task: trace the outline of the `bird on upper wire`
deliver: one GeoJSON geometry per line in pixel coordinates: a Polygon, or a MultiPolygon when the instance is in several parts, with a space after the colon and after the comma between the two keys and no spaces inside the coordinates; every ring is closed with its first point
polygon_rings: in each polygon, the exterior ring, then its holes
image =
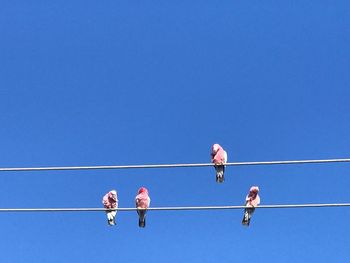
{"type": "MultiPolygon", "coordinates": [[[[102,200],[102,202],[104,206],[104,208],[109,209],[118,208],[118,201],[117,192],[116,190],[112,190],[107,193],[104,196],[102,200]]],[[[115,219],[117,211],[115,210],[107,210],[106,212],[108,225],[112,226],[116,224],[115,221],[115,219]]]]}
{"type": "Polygon", "coordinates": [[[258,195],[259,191],[259,187],[257,186],[252,186],[249,191],[248,195],[246,197],[245,206],[248,208],[245,208],[244,213],[244,215],[242,221],[242,225],[249,226],[252,215],[254,213],[255,209],[260,203],[260,196],[258,195]]]}
{"type": "Polygon", "coordinates": [[[213,144],[211,148],[211,162],[214,163],[214,167],[216,171],[216,181],[217,183],[221,183],[224,182],[225,165],[223,164],[227,163],[227,152],[218,144],[213,144]]]}
{"type": "Polygon", "coordinates": [[[145,187],[140,187],[142,188],[139,188],[138,192],[135,198],[135,203],[139,217],[139,227],[144,228],[146,225],[146,212],[150,205],[150,199],[148,191],[145,187]]]}

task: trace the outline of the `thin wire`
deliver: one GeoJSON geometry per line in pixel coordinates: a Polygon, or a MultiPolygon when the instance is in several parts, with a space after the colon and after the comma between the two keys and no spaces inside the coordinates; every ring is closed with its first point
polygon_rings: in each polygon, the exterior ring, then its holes
{"type": "MultiPolygon", "coordinates": [[[[135,165],[114,165],[92,166],[68,166],[46,167],[28,167],[0,168],[0,172],[23,171],[40,171],[73,170],[87,170],[110,169],[135,169],[158,168],[173,168],[196,167],[201,167],[214,166],[214,163],[190,163],[186,164],[157,164],[135,165]]],[[[306,164],[329,163],[335,163],[350,162],[350,159],[322,159],[320,160],[300,160],[278,161],[267,161],[245,162],[238,162],[226,163],[225,166],[241,166],[264,165],[275,165],[298,164],[306,164]]]]}
{"type": "MultiPolygon", "coordinates": [[[[136,211],[136,208],[117,208],[113,209],[97,208],[0,208],[0,212],[96,212],[119,211],[136,211]]],[[[189,206],[187,207],[153,207],[146,209],[149,211],[172,211],[207,210],[226,210],[245,209],[247,206],[189,206]]],[[[334,207],[350,207],[350,203],[324,203],[322,204],[304,204],[270,205],[261,205],[255,208],[258,209],[279,209],[302,208],[311,208],[334,207]]]]}

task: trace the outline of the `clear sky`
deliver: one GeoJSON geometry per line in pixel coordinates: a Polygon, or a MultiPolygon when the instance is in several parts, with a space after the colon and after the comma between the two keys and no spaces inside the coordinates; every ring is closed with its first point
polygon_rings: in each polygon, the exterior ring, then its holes
{"type": "MultiPolygon", "coordinates": [[[[209,150],[212,143],[220,143],[227,150],[229,161],[255,161],[342,158],[350,158],[349,120],[350,44],[350,1],[166,1],[15,1],[3,0],[0,11],[0,167],[140,164],[209,162],[209,150]]],[[[55,262],[154,262],[304,262],[343,262],[349,255],[349,207],[315,209],[257,210],[248,229],[241,225],[243,210],[217,211],[148,212],[146,229],[139,229],[136,213],[118,212],[116,227],[108,227],[104,213],[54,213],[0,214],[0,263],[55,262]]],[[[63,207],[101,207],[102,196],[111,189],[117,189],[120,207],[133,207],[137,188],[147,186],[154,206],[242,205],[250,185],[259,185],[262,204],[277,204],[349,202],[349,164],[320,164],[295,166],[227,167],[225,184],[216,184],[213,167],[171,169],[35,172],[4,172],[0,174],[0,208],[63,207]]]]}

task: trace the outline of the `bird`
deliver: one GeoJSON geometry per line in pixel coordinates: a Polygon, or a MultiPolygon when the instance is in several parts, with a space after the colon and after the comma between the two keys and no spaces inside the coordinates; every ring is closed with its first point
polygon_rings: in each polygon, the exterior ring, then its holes
{"type": "MultiPolygon", "coordinates": [[[[110,191],[103,196],[102,202],[104,206],[104,208],[109,209],[113,209],[118,208],[118,203],[117,192],[116,190],[112,190],[110,191]]],[[[115,221],[115,219],[117,211],[115,210],[106,210],[108,225],[112,226],[116,224],[115,221]]]]}
{"type": "Polygon", "coordinates": [[[135,203],[139,217],[139,227],[144,228],[146,225],[146,211],[148,207],[149,209],[150,203],[150,199],[148,191],[145,187],[140,187],[142,188],[139,188],[138,192],[135,198],[135,203]]]}
{"type": "Polygon", "coordinates": [[[258,194],[259,192],[259,187],[257,186],[252,186],[249,191],[248,195],[246,197],[245,206],[248,208],[245,208],[244,213],[244,215],[242,221],[242,225],[249,226],[252,215],[254,213],[255,209],[260,203],[260,198],[258,194]]]}
{"type": "Polygon", "coordinates": [[[221,183],[224,182],[225,163],[227,162],[227,152],[218,144],[213,144],[211,148],[211,162],[214,163],[214,167],[216,171],[216,181],[217,183],[221,183]]]}

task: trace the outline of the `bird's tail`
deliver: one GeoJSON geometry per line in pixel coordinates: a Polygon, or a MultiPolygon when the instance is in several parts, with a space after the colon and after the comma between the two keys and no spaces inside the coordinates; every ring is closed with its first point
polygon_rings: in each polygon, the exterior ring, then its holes
{"type": "Polygon", "coordinates": [[[115,221],[112,219],[108,219],[108,225],[112,226],[115,225],[115,221]]]}
{"type": "Polygon", "coordinates": [[[139,227],[144,228],[146,226],[146,222],[145,218],[141,219],[140,217],[139,219],[139,227]]]}
{"type": "Polygon", "coordinates": [[[139,227],[144,228],[146,225],[146,221],[145,217],[146,211],[144,210],[138,210],[139,218],[139,227]]]}
{"type": "Polygon", "coordinates": [[[242,221],[242,225],[249,226],[252,214],[253,214],[254,210],[255,209],[250,208],[246,208],[248,209],[245,209],[244,214],[242,221]]]}
{"type": "Polygon", "coordinates": [[[215,166],[216,174],[216,182],[218,183],[222,183],[224,182],[224,178],[225,166],[223,165],[217,165],[215,166]]]}
{"type": "Polygon", "coordinates": [[[115,220],[116,212],[114,211],[109,211],[111,212],[107,212],[108,225],[112,226],[115,225],[115,220]]]}

